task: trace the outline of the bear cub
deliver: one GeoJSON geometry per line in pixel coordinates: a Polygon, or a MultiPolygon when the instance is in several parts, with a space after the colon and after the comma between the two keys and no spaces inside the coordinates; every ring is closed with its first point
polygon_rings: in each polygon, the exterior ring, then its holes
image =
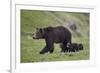
{"type": "Polygon", "coordinates": [[[83,45],[82,44],[72,43],[68,43],[67,46],[66,52],[78,52],[79,50],[83,50],[83,45]]]}

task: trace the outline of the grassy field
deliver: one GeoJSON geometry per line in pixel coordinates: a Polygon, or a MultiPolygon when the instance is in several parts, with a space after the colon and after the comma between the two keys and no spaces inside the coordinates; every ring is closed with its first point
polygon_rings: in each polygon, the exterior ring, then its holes
{"type": "Polygon", "coordinates": [[[39,62],[54,61],[64,61],[81,60],[85,60],[89,59],[90,52],[89,43],[89,14],[87,13],[83,13],[67,12],[57,12],[43,11],[27,10],[21,10],[21,44],[20,42],[21,46],[21,54],[20,59],[21,57],[21,63],[39,62]],[[81,43],[83,44],[84,48],[85,49],[79,52],[73,53],[71,53],[73,55],[69,55],[71,54],[69,53],[67,53],[63,55],[60,54],[60,50],[61,50],[59,46],[59,44],[55,44],[55,49],[53,53],[51,54],[46,54],[42,55],[38,53],[43,49],[43,48],[45,45],[45,41],[43,39],[39,40],[36,40],[32,39],[32,33],[34,33],[36,28],[36,27],[40,27],[57,26],[66,26],[67,28],[67,23],[70,21],[74,21],[78,27],[78,29],[81,33],[82,36],[81,37],[79,36],[73,31],[72,36],[73,34],[72,38],[72,42],[81,43]]]}

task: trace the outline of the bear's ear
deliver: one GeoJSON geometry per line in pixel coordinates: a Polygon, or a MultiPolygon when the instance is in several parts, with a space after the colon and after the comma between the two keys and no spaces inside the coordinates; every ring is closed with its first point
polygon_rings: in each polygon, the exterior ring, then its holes
{"type": "Polygon", "coordinates": [[[42,28],[39,29],[41,33],[44,33],[44,29],[42,28]]]}
{"type": "Polygon", "coordinates": [[[41,31],[42,28],[38,28],[37,26],[36,30],[39,31],[41,31]]]}
{"type": "Polygon", "coordinates": [[[39,30],[43,36],[45,34],[44,29],[45,28],[40,28],[39,30]]]}
{"type": "Polygon", "coordinates": [[[44,34],[44,29],[42,28],[36,28],[36,30],[37,30],[43,34],[44,34]]]}

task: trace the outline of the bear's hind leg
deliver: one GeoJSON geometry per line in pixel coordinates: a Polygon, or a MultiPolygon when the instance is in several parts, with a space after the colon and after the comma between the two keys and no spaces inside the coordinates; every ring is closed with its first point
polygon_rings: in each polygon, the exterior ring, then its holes
{"type": "Polygon", "coordinates": [[[60,45],[61,49],[61,52],[66,52],[67,49],[68,51],[66,44],[65,43],[61,43],[60,45]]]}
{"type": "Polygon", "coordinates": [[[52,45],[50,49],[50,53],[53,53],[54,49],[54,45],[52,45]]]}

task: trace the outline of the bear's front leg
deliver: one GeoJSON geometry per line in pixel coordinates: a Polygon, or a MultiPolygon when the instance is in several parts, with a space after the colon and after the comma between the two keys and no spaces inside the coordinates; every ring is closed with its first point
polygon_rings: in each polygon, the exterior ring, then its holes
{"type": "Polygon", "coordinates": [[[54,49],[54,47],[53,40],[49,38],[44,41],[46,41],[46,45],[44,49],[39,53],[42,54],[43,54],[48,52],[53,53],[54,49]]]}
{"type": "Polygon", "coordinates": [[[40,54],[44,54],[48,52],[49,52],[49,50],[47,46],[45,46],[40,52],[40,54]]]}

